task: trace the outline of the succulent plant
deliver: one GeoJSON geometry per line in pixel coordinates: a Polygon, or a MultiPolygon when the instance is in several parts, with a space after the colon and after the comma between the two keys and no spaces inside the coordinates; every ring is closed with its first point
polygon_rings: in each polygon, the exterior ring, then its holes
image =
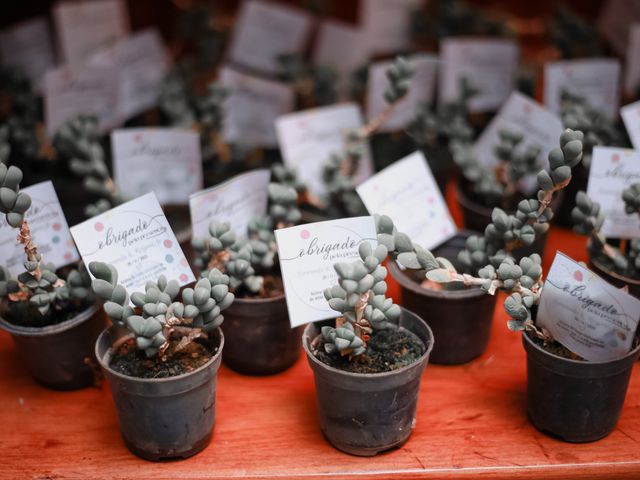
{"type": "Polygon", "coordinates": [[[247,147],[239,145],[230,145],[224,141],[222,133],[224,124],[225,110],[225,103],[229,95],[229,91],[220,85],[215,83],[208,84],[205,95],[197,95],[193,90],[190,79],[184,68],[176,68],[164,79],[159,96],[159,108],[166,121],[169,125],[184,128],[192,128],[199,132],[203,162],[212,164],[223,173],[233,160],[241,159],[247,154],[247,147]]]}
{"type": "Polygon", "coordinates": [[[338,93],[336,88],[338,77],[337,72],[330,67],[312,65],[305,61],[303,57],[297,53],[289,53],[278,56],[277,61],[279,69],[278,76],[281,80],[291,84],[299,99],[300,107],[304,109],[333,104],[338,100],[338,93]]]}
{"type": "Polygon", "coordinates": [[[473,193],[485,205],[491,207],[500,206],[506,209],[510,210],[519,192],[519,183],[527,176],[536,173],[539,168],[537,160],[540,154],[540,149],[535,146],[529,146],[525,148],[519,148],[524,136],[513,131],[501,130],[499,134],[499,142],[494,149],[497,165],[494,170],[488,169],[478,161],[469,145],[460,146],[455,150],[454,159],[456,163],[460,168],[473,193]]]}
{"type": "MultiPolygon", "coordinates": [[[[590,238],[588,249],[591,256],[621,275],[636,279],[640,278],[640,242],[636,239],[621,239],[618,246],[609,244],[606,237],[602,234],[601,229],[604,222],[604,216],[598,203],[594,201],[584,192],[580,191],[576,196],[576,205],[571,213],[575,231],[590,238]]],[[[626,213],[630,215],[640,214],[640,182],[629,186],[622,193],[626,213]]]]}
{"type": "Polygon", "coordinates": [[[457,261],[464,271],[459,272],[449,259],[437,257],[413,242],[407,235],[397,231],[391,218],[382,216],[376,218],[378,242],[388,250],[393,258],[406,268],[423,272],[428,281],[440,284],[456,284],[468,287],[479,287],[493,295],[498,290],[506,291],[509,295],[505,303],[505,308],[511,319],[507,324],[511,330],[527,330],[547,342],[552,340],[548,331],[536,327],[531,310],[539,303],[543,285],[540,255],[535,254],[517,259],[513,255],[514,249],[520,246],[532,244],[538,235],[546,231],[553,214],[549,206],[554,194],[567,186],[571,178],[572,168],[579,164],[582,154],[582,132],[566,129],[560,137],[560,148],[553,149],[549,154],[549,170],[541,170],[537,175],[539,189],[536,199],[521,200],[514,215],[510,215],[495,207],[492,213],[492,223],[487,226],[483,236],[473,235],[467,238],[464,249],[459,253],[457,261]]]}
{"type": "Polygon", "coordinates": [[[63,124],[54,136],[53,143],[58,157],[64,160],[68,165],[71,172],[83,179],[83,186],[87,191],[100,197],[98,201],[85,207],[85,213],[89,218],[97,215],[123,202],[123,198],[112,179],[105,160],[105,153],[100,142],[100,137],[97,118],[93,116],[79,115],[69,120],[63,124]]]}
{"type": "MultiPolygon", "coordinates": [[[[74,307],[81,308],[93,302],[93,296],[87,288],[89,284],[89,277],[81,263],[78,270],[71,270],[68,274],[66,282],[57,276],[54,265],[45,263],[31,235],[30,227],[25,215],[31,204],[31,199],[28,194],[20,190],[20,183],[22,179],[22,171],[17,167],[0,164],[0,213],[4,214],[7,224],[19,230],[17,239],[24,247],[26,258],[24,265],[25,271],[14,280],[6,269],[0,269],[0,297],[10,310],[8,317],[16,317],[15,311],[20,310],[25,314],[25,304],[37,310],[40,318],[33,320],[29,318],[20,320],[40,325],[54,312],[74,307]]],[[[26,314],[31,318],[34,314],[26,308],[26,314]]]]}
{"type": "Polygon", "coordinates": [[[345,132],[345,146],[343,152],[331,154],[323,170],[323,179],[328,192],[328,207],[332,216],[355,216],[367,213],[355,189],[355,182],[354,178],[366,149],[366,141],[387,119],[407,93],[411,84],[411,79],[415,72],[415,66],[408,60],[403,57],[396,57],[385,73],[389,81],[389,85],[383,94],[388,106],[378,115],[361,128],[345,132]]]}
{"type": "Polygon", "coordinates": [[[387,286],[385,280],[388,271],[382,264],[387,257],[388,249],[381,244],[374,248],[367,242],[362,242],[359,248],[360,259],[349,263],[343,262],[337,263],[333,266],[338,276],[338,283],[324,291],[324,295],[331,308],[342,315],[336,319],[336,327],[323,326],[319,338],[326,353],[347,356],[351,359],[363,355],[366,351],[367,342],[374,331],[397,328],[397,321],[401,314],[400,308],[389,298],[385,297],[387,286]]]}
{"type": "Polygon", "coordinates": [[[603,113],[591,106],[585,97],[584,97],[565,90],[561,92],[561,117],[565,128],[582,131],[584,135],[583,144],[584,153],[583,158],[583,164],[587,169],[590,165],[593,147],[601,145],[610,146],[625,146],[624,135],[618,125],[603,113]]]}
{"type": "MultiPolygon", "coordinates": [[[[194,264],[203,271],[218,269],[230,277],[229,286],[232,291],[238,293],[244,292],[253,295],[262,295],[264,291],[264,276],[273,274],[276,264],[277,247],[273,230],[297,224],[301,219],[301,214],[297,207],[299,195],[295,188],[285,183],[271,182],[268,187],[269,208],[268,214],[252,219],[247,226],[247,236],[239,240],[231,230],[229,223],[213,221],[209,226],[209,238],[194,238],[191,244],[198,254],[194,264]]],[[[284,181],[295,183],[293,175],[280,168],[278,173],[284,181]]]]}
{"type": "Polygon", "coordinates": [[[161,275],[156,282],[150,281],[145,285],[145,292],[135,292],[130,295],[124,286],[118,283],[118,272],[112,265],[100,262],[91,262],[88,267],[95,278],[92,282],[92,288],[96,295],[104,300],[104,310],[113,322],[130,330],[138,349],[143,350],[148,357],[159,355],[163,360],[183,350],[197,338],[205,337],[221,325],[224,319],[221,313],[233,303],[234,295],[229,292],[229,277],[216,269],[211,270],[192,287],[182,290],[181,301],[176,301],[180,288],[178,282],[174,280],[169,281],[161,275]]]}

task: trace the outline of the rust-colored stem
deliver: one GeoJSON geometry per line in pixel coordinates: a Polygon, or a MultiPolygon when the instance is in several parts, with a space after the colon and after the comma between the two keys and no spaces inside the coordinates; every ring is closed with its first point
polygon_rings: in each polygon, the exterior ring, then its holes
{"type": "Polygon", "coordinates": [[[24,251],[27,257],[28,261],[37,263],[38,265],[35,270],[30,273],[39,281],[41,277],[40,263],[38,259],[38,249],[33,240],[27,219],[23,219],[19,229],[19,233],[17,239],[20,243],[24,245],[24,251]]]}
{"type": "Polygon", "coordinates": [[[390,116],[393,112],[397,106],[407,96],[405,95],[394,102],[390,104],[389,103],[383,112],[382,112],[361,128],[360,135],[364,138],[368,137],[376,131],[390,116]]]}

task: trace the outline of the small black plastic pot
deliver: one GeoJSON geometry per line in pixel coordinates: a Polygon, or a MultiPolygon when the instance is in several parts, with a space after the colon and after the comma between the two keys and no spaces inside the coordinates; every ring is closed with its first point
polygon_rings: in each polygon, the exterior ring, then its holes
{"type": "Polygon", "coordinates": [[[105,317],[100,304],[96,303],[69,320],[53,325],[42,327],[27,327],[13,324],[0,317],[0,327],[11,334],[21,361],[25,365],[36,382],[48,388],[58,390],[74,390],[94,385],[94,369],[91,364],[95,360],[94,347],[96,339],[105,326],[105,317]]]}
{"type": "Polygon", "coordinates": [[[527,355],[527,408],[530,419],[534,426],[542,432],[559,438],[565,441],[578,443],[595,441],[608,435],[616,425],[624,402],[632,368],[640,353],[640,345],[624,357],[618,360],[603,362],[590,362],[573,360],[554,355],[534,343],[527,334],[523,334],[522,339],[527,355]]]}
{"type": "Polygon", "coordinates": [[[308,324],[303,335],[303,345],[310,365],[314,374],[319,417],[321,430],[329,442],[338,449],[347,453],[360,456],[372,456],[387,450],[401,446],[407,441],[415,425],[415,417],[422,372],[427,364],[434,341],[432,332],[427,324],[415,314],[403,308],[399,325],[415,334],[424,342],[426,349],[422,357],[412,364],[394,371],[372,374],[363,374],[346,372],[329,366],[316,358],[310,348],[310,344],[320,331],[318,324],[308,324]]]}
{"type": "Polygon", "coordinates": [[[222,351],[224,344],[224,338],[219,328],[213,342],[219,341],[218,351],[206,364],[190,373],[168,378],[150,379],[126,376],[111,369],[109,365],[112,356],[111,347],[114,342],[130,334],[128,330],[113,325],[100,335],[95,346],[96,356],[102,367],[110,386],[123,438],[126,445],[133,453],[147,460],[155,461],[190,457],[205,448],[211,440],[215,418],[215,403],[217,372],[220,365],[222,351]]]}
{"type": "MultiPolygon", "coordinates": [[[[494,310],[496,302],[496,296],[488,294],[478,287],[455,290],[429,290],[420,285],[420,279],[415,276],[416,272],[401,270],[395,261],[389,261],[387,265],[390,275],[400,284],[403,306],[424,318],[428,318],[436,342],[431,353],[430,360],[434,364],[456,365],[468,362],[481,355],[486,349],[490,335],[494,310]]],[[[445,257],[455,264],[458,252],[464,248],[465,239],[473,232],[463,231],[433,251],[435,255],[445,257]]]]}
{"type": "Polygon", "coordinates": [[[286,304],[285,295],[272,298],[258,299],[236,298],[233,303],[225,312],[225,320],[222,327],[225,337],[225,349],[222,361],[230,368],[240,373],[254,375],[266,375],[278,373],[287,369],[293,365],[300,356],[300,343],[303,327],[291,328],[286,304]]]}
{"type": "MultiPolygon", "coordinates": [[[[480,232],[484,232],[486,227],[491,223],[491,216],[493,209],[480,204],[472,200],[464,193],[464,189],[458,186],[456,190],[457,200],[461,208],[464,225],[466,229],[472,230],[480,232]]],[[[532,245],[518,248],[513,251],[514,258],[518,258],[536,253],[542,256],[546,245],[547,235],[545,232],[543,235],[538,235],[536,239],[532,245]]],[[[559,198],[557,195],[552,204],[552,209],[557,203],[559,198]]]]}
{"type": "Polygon", "coordinates": [[[627,286],[630,294],[637,298],[640,298],[640,279],[636,279],[622,275],[616,272],[611,268],[604,264],[599,260],[590,256],[589,263],[590,268],[599,276],[609,283],[619,288],[627,286]]]}

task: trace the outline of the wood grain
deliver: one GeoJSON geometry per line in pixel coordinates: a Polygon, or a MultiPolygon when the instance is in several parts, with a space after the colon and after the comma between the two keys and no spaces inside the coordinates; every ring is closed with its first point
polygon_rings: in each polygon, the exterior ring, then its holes
{"type": "MultiPolygon", "coordinates": [[[[290,370],[274,377],[245,377],[221,367],[218,386],[217,421],[212,445],[196,456],[184,461],[155,464],[144,461],[129,453],[121,441],[108,386],[67,393],[50,392],[34,384],[18,361],[9,335],[0,333],[0,473],[1,479],[107,479],[312,478],[469,478],[510,479],[515,478],[576,479],[640,478],[640,378],[637,370],[633,373],[620,423],[609,437],[591,444],[570,445],[541,434],[530,425],[525,414],[525,355],[518,335],[507,331],[502,307],[497,309],[488,352],[467,365],[452,367],[429,365],[423,376],[416,429],[404,448],[370,459],[352,457],[334,449],[323,439],[317,424],[313,377],[304,357],[290,370]]],[[[545,265],[558,248],[580,260],[585,260],[584,239],[555,228],[550,233],[545,265]]]]}

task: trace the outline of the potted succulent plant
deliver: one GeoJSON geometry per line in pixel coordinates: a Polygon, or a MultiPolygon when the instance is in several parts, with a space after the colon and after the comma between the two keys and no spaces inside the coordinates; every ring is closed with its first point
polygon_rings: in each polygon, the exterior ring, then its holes
{"type": "Polygon", "coordinates": [[[434,342],[433,335],[427,324],[417,315],[394,304],[391,299],[385,297],[387,270],[381,265],[389,253],[382,243],[374,249],[368,242],[362,242],[359,248],[360,259],[349,263],[337,263],[333,266],[338,275],[338,283],[323,292],[330,306],[340,314],[336,320],[307,325],[303,337],[303,345],[310,365],[314,373],[320,425],[325,436],[332,445],[341,450],[354,455],[371,456],[401,445],[408,439],[415,424],[415,416],[421,377],[434,342]]]}
{"type": "Polygon", "coordinates": [[[96,354],[110,385],[124,442],[131,451],[143,458],[155,461],[173,458],[185,458],[193,455],[207,446],[211,439],[215,418],[216,377],[224,344],[224,337],[219,327],[224,319],[221,313],[233,303],[234,295],[229,292],[229,277],[214,269],[198,281],[193,288],[184,288],[178,301],[179,283],[160,276],[156,282],[148,281],[143,292],[135,292],[130,295],[124,286],[118,283],[118,271],[111,265],[100,262],[91,262],[88,267],[95,278],[92,282],[93,291],[105,301],[104,309],[114,324],[100,335],[95,346],[96,354]]]}
{"type": "MultiPolygon", "coordinates": [[[[600,231],[604,221],[604,216],[598,203],[591,200],[586,193],[581,191],[576,195],[576,205],[572,212],[575,231],[589,237],[588,249],[590,265],[599,275],[609,282],[619,287],[628,286],[630,293],[640,299],[640,239],[621,239],[617,246],[610,244],[600,231]]],[[[625,204],[625,211],[630,215],[640,214],[640,182],[630,186],[622,192],[622,198],[625,204]]]]}
{"type": "MultiPolygon", "coordinates": [[[[636,346],[624,357],[612,361],[588,362],[553,339],[548,330],[537,325],[536,316],[543,289],[541,258],[536,254],[514,258],[508,248],[487,256],[477,237],[468,241],[468,250],[460,254],[461,258],[484,266],[474,275],[459,272],[451,265],[442,265],[431,253],[418,250],[404,254],[407,258],[406,262],[410,267],[416,255],[429,281],[446,284],[476,285],[492,295],[500,289],[509,293],[503,304],[509,317],[508,327],[514,331],[520,331],[527,356],[527,410],[532,423],[540,430],[571,442],[588,442],[604,437],[614,428],[622,407],[632,367],[640,352],[640,346],[636,346]]],[[[507,245],[516,239],[538,234],[541,229],[532,228],[540,223],[547,225],[552,215],[550,207],[554,194],[566,186],[571,179],[571,169],[581,161],[583,133],[567,129],[561,136],[561,148],[552,150],[549,155],[551,172],[544,170],[538,174],[539,191],[536,200],[526,200],[529,212],[519,233],[510,229],[518,219],[494,208],[493,222],[487,229],[487,234],[504,236],[507,245]]],[[[518,217],[524,212],[520,207],[518,217]]]]}
{"type": "Polygon", "coordinates": [[[193,239],[192,244],[197,254],[195,264],[206,277],[211,269],[218,269],[230,277],[229,289],[237,296],[235,302],[228,310],[224,327],[226,346],[223,358],[226,365],[240,373],[262,375],[278,373],[292,366],[299,356],[301,328],[291,328],[288,316],[283,285],[276,258],[277,247],[273,230],[294,225],[300,222],[301,214],[297,207],[298,194],[293,187],[273,182],[269,186],[269,212],[266,216],[254,219],[249,224],[247,238],[237,239],[228,223],[212,222],[209,227],[209,237],[204,239],[193,239]]]}
{"type": "Polygon", "coordinates": [[[90,289],[89,275],[81,264],[78,269],[67,269],[66,278],[59,277],[53,264],[46,264],[31,234],[30,226],[25,214],[31,205],[31,197],[21,190],[22,171],[14,166],[8,167],[0,162],[0,212],[4,215],[8,225],[18,230],[17,240],[24,246],[26,258],[24,271],[15,280],[4,267],[0,267],[0,327],[11,334],[21,359],[37,382],[49,388],[64,390],[81,388],[93,384],[94,377],[91,365],[93,345],[104,324],[104,318],[90,289]]]}
{"type": "MultiPolygon", "coordinates": [[[[518,148],[523,139],[523,135],[504,130],[499,133],[500,142],[494,150],[498,163],[493,170],[487,168],[480,164],[468,145],[462,145],[455,151],[454,160],[462,172],[462,178],[457,190],[457,197],[463,215],[465,227],[477,231],[483,231],[492,222],[492,208],[498,207],[507,212],[514,212],[521,201],[526,198],[521,186],[525,178],[538,172],[539,168],[538,159],[540,152],[539,148],[532,146],[524,148],[518,148]]],[[[542,254],[546,240],[546,234],[541,234],[537,239],[536,243],[518,254],[525,255],[532,252],[542,254]]]]}
{"type": "MultiPolygon", "coordinates": [[[[540,209],[540,201],[525,199],[519,202],[514,214],[508,214],[500,208],[495,208],[492,213],[492,222],[485,228],[482,236],[463,231],[434,251],[435,255],[412,243],[408,236],[397,231],[390,217],[382,216],[377,219],[378,240],[390,250],[395,261],[389,262],[389,270],[400,286],[404,305],[411,310],[430,318],[430,324],[438,341],[431,356],[433,363],[458,364],[472,360],[484,352],[488,342],[496,299],[492,296],[487,296],[479,284],[461,282],[445,283],[435,282],[425,277],[425,273],[432,269],[440,268],[463,273],[470,278],[481,274],[489,262],[497,268],[505,258],[520,258],[524,249],[534,244],[537,236],[546,234],[553,211],[549,208],[540,209]]],[[[571,169],[580,153],[579,133],[567,131],[561,139],[562,149],[558,149],[549,154],[551,169],[538,172],[538,180],[550,193],[546,201],[551,202],[553,193],[565,188],[571,176],[571,169]]]]}

